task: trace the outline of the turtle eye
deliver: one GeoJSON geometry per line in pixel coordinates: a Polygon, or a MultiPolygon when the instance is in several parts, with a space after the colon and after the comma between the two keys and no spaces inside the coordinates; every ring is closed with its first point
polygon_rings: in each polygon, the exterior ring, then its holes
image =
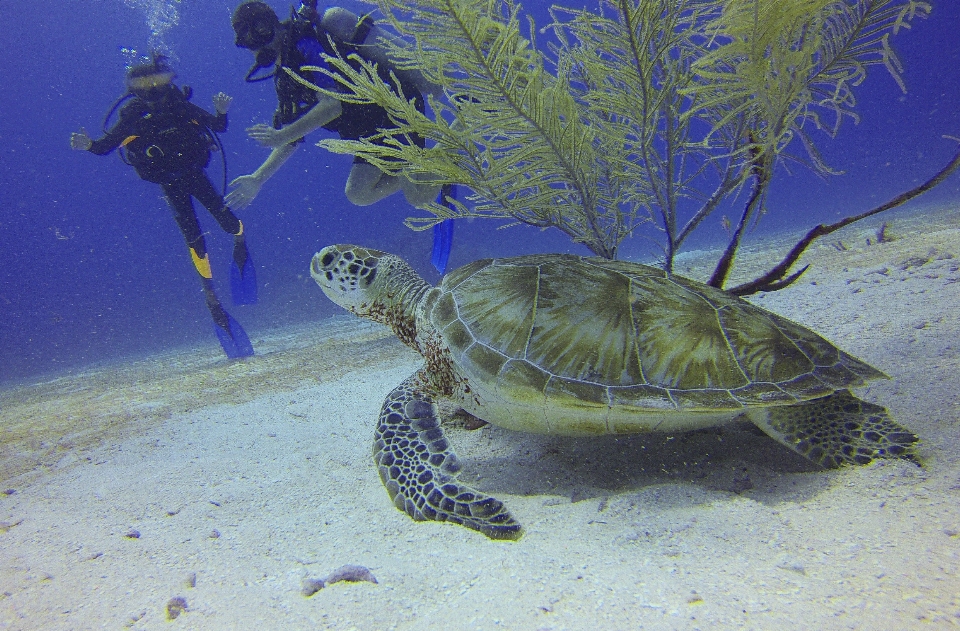
{"type": "Polygon", "coordinates": [[[334,259],[334,255],[331,253],[327,253],[321,258],[320,263],[325,268],[330,266],[334,259]]]}

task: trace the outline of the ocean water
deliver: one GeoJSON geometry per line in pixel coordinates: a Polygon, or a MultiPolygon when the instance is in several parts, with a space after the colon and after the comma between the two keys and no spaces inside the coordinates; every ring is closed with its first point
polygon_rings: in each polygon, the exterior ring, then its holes
{"type": "MultiPolygon", "coordinates": [[[[350,204],[342,191],[352,160],[306,143],[240,215],[260,281],[260,304],[228,308],[250,335],[259,358],[232,364],[222,357],[187,250],[157,185],[144,182],[117,157],[70,151],[69,134],[83,128],[96,138],[108,108],[121,96],[128,51],[160,46],[170,54],[180,84],[194,88],[193,102],[212,110],[210,97],[221,90],[234,97],[223,155],[215,155],[208,172],[219,187],[224,161],[230,179],[257,168],[267,153],[244,134],[245,127],[270,120],[276,103],[272,82],[244,84],[252,55],[234,46],[230,16],[237,3],[218,0],[70,0],[58,5],[0,2],[0,153],[0,419],[0,485],[13,491],[0,500],[0,547],[11,573],[0,586],[0,629],[163,626],[164,580],[191,572],[181,561],[242,576],[243,587],[224,600],[205,592],[210,607],[188,606],[190,628],[243,628],[246,619],[266,628],[440,628],[445,619],[453,628],[633,628],[639,612],[662,614],[649,628],[786,628],[818,605],[844,621],[818,628],[857,628],[856,607],[878,628],[913,628],[910,622],[956,625],[960,617],[957,538],[956,347],[957,238],[960,173],[901,209],[842,234],[850,254],[823,247],[829,270],[789,296],[764,296],[759,303],[849,344],[898,380],[870,391],[896,413],[907,414],[935,456],[925,474],[896,466],[821,478],[744,430],[719,447],[702,434],[683,446],[650,438],[628,442],[627,448],[668,453],[611,481],[592,465],[618,446],[612,442],[574,446],[496,432],[457,435],[489,488],[502,492],[531,521],[530,548],[506,548],[464,531],[415,524],[389,506],[369,459],[369,439],[382,396],[418,362],[384,332],[355,324],[323,296],[309,275],[310,257],[325,244],[351,242],[401,254],[432,283],[439,278],[430,265],[431,233],[405,229],[402,219],[415,213],[399,194],[363,209],[350,204]],[[106,518],[115,540],[176,515],[176,493],[190,493],[209,479],[222,490],[191,498],[200,504],[253,501],[225,520],[256,525],[234,533],[217,524],[237,551],[276,537],[276,559],[310,568],[339,544],[393,582],[387,596],[345,596],[331,604],[330,618],[298,600],[280,624],[294,570],[236,554],[225,568],[183,549],[172,531],[161,541],[178,555],[149,587],[151,614],[140,614],[136,600],[101,596],[91,584],[122,592],[136,557],[109,547],[124,568],[70,570],[72,556],[56,561],[35,552],[57,538],[50,534],[13,539],[22,524],[73,523],[68,539],[87,561],[108,538],[88,520],[106,518]],[[630,596],[599,580],[585,588],[586,565],[612,567],[644,541],[658,544],[663,576],[724,575],[695,551],[716,544],[718,563],[732,553],[710,536],[684,540],[698,519],[722,529],[737,546],[751,546],[754,534],[775,542],[768,557],[737,558],[746,572],[768,565],[793,580],[779,592],[811,590],[816,595],[790,604],[756,586],[773,578],[751,572],[751,597],[719,591],[705,599],[716,624],[692,623],[684,607],[699,605],[710,589],[676,579],[674,594],[651,588],[636,565],[609,576],[637,587],[630,596]],[[897,572],[870,555],[872,579],[859,583],[840,571],[817,574],[817,561],[799,551],[814,532],[833,559],[855,554],[864,543],[844,530],[845,505],[871,512],[895,503],[904,508],[887,540],[871,540],[910,567],[907,579],[889,588],[882,578],[897,572]],[[325,530],[334,543],[319,543],[276,496],[305,507],[322,488],[325,530]],[[104,507],[123,480],[140,476],[155,482],[142,492],[143,513],[104,507]],[[456,620],[458,608],[435,609],[417,581],[437,590],[483,597],[457,606],[471,615],[456,620]],[[862,246],[883,218],[902,239],[883,251],[862,246]],[[489,556],[504,570],[503,585],[466,561],[489,556]],[[247,497],[243,482],[266,475],[279,491],[247,497]],[[427,547],[445,539],[466,546],[423,555],[388,541],[427,547]],[[620,516],[624,530],[583,533],[569,523],[614,523],[620,516]],[[340,495],[362,496],[361,518],[343,517],[340,495]],[[604,589],[618,609],[606,626],[590,613],[602,611],[604,589]],[[506,620],[495,611],[513,589],[521,602],[506,620]],[[740,448],[760,453],[745,465],[753,496],[738,472],[740,448]],[[302,422],[316,414],[337,425],[328,436],[302,422]],[[897,626],[883,627],[882,604],[895,602],[897,626]],[[42,573],[90,582],[72,589],[42,573]],[[693,462],[704,449],[715,449],[715,463],[693,462]],[[285,470],[283,449],[305,458],[285,470]],[[931,563],[912,565],[911,542],[931,563]],[[406,598],[420,608],[388,616],[406,598]],[[166,473],[149,476],[130,454],[166,473]],[[940,595],[922,604],[936,574],[940,595]],[[208,435],[192,432],[208,421],[220,429],[208,435]],[[679,513],[639,514],[668,504],[679,513]],[[582,539],[587,552],[557,547],[582,539]],[[110,477],[90,467],[110,460],[110,477]],[[331,436],[349,436],[343,454],[331,436]],[[253,432],[245,443],[233,421],[253,432]],[[550,598],[552,581],[570,581],[550,598]],[[823,525],[803,516],[823,511],[823,525]],[[740,610],[767,618],[739,620],[740,610]],[[223,614],[233,603],[244,616],[223,614]],[[266,444],[280,435],[284,448],[266,444]]],[[[872,208],[929,178],[955,155],[960,124],[960,3],[938,0],[931,16],[893,38],[908,92],[875,66],[856,90],[860,123],[845,122],[836,138],[815,135],[826,163],[843,174],[821,179],[799,165],[777,171],[766,217],[744,246],[755,269],[814,225],[872,208]]],[[[555,251],[588,254],[559,232],[465,220],[457,225],[450,268],[484,257],[555,251]]],[[[198,204],[221,298],[227,301],[231,240],[198,204]]],[[[709,267],[702,257],[725,236],[717,218],[690,242],[677,270],[701,277],[709,267]]],[[[653,262],[658,251],[640,234],[622,244],[622,257],[653,262]]],[[[523,8],[545,25],[548,3],[529,2],[523,8]]],[[[208,515],[198,512],[190,528],[209,531],[208,515]]],[[[361,13],[367,6],[345,1],[342,6],[361,13]]],[[[282,16],[289,6],[271,2],[282,16]]]]}
{"type": "MultiPolygon", "coordinates": [[[[17,383],[121,356],[137,356],[213,336],[189,258],[158,186],[142,181],[114,155],[102,158],[69,149],[69,134],[83,127],[95,136],[108,109],[123,92],[124,48],[144,52],[159,44],[171,52],[180,84],[194,87],[194,102],[209,108],[211,95],[222,90],[235,97],[228,131],[222,135],[230,178],[254,170],[266,153],[243,133],[246,126],[270,120],[275,104],[271,82],[243,84],[252,54],[234,46],[229,17],[236,2],[152,0],[98,0],[94,2],[64,2],[48,8],[25,2],[0,3],[2,61],[0,185],[4,202],[0,212],[0,314],[0,383],[17,383]],[[151,37],[151,20],[161,37],[151,37]]],[[[956,143],[942,137],[960,134],[958,62],[960,9],[952,2],[937,2],[931,19],[917,21],[891,41],[904,64],[905,95],[882,68],[872,68],[857,92],[861,124],[845,123],[835,141],[823,136],[820,146],[829,165],[845,174],[822,181],[799,166],[778,172],[763,230],[801,229],[874,206],[930,176],[951,157],[956,143]]],[[[366,208],[353,207],[342,193],[351,158],[327,153],[308,142],[265,188],[252,206],[241,212],[262,284],[261,304],[237,310],[236,317],[251,332],[277,324],[298,323],[335,313],[309,280],[307,265],[312,254],[328,242],[358,242],[402,254],[434,281],[429,264],[430,234],[406,230],[400,222],[412,212],[399,194],[366,208]]],[[[501,230],[491,221],[460,224],[450,266],[457,266],[481,256],[558,250],[584,252],[561,234],[524,228],[501,230]]],[[[202,208],[197,213],[210,241],[215,278],[226,279],[231,243],[202,208]]],[[[649,241],[638,237],[623,244],[624,257],[655,257],[649,241]]],[[[924,198],[924,202],[956,199],[960,185],[955,177],[924,198]]],[[[545,25],[547,3],[530,3],[523,6],[545,25]]],[[[222,180],[221,163],[216,155],[208,171],[216,183],[222,180]]],[[[701,233],[704,241],[720,233],[715,225],[701,233]]]]}

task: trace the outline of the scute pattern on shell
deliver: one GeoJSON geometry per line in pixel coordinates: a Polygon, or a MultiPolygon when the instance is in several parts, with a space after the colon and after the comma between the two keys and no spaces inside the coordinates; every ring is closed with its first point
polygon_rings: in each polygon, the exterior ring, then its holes
{"type": "Polygon", "coordinates": [[[509,385],[507,396],[544,396],[564,406],[564,401],[674,409],[731,409],[749,405],[777,405],[824,396],[838,389],[861,385],[865,379],[882,378],[883,374],[843,352],[813,332],[713,287],[678,277],[667,278],[663,270],[628,262],[554,254],[477,261],[446,276],[440,288],[442,293],[428,317],[446,341],[452,358],[472,380],[509,385]]]}

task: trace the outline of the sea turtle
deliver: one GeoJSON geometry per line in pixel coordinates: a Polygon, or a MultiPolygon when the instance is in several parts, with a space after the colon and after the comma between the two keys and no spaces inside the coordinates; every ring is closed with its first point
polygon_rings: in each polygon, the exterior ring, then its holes
{"type": "Polygon", "coordinates": [[[683,431],[717,425],[745,416],[772,438],[823,467],[868,463],[875,458],[903,458],[917,462],[913,447],[918,437],[892,420],[883,407],[857,399],[848,389],[885,375],[803,327],[723,291],[642,264],[562,254],[549,254],[479,260],[446,274],[438,288],[430,285],[398,256],[353,245],[331,245],[313,256],[311,274],[329,299],[356,314],[390,326],[398,337],[425,357],[425,366],[390,392],[382,406],[373,453],[382,480],[396,506],[415,519],[456,522],[494,538],[519,538],[522,529],[501,502],[457,481],[460,465],[441,428],[435,401],[446,397],[483,421],[517,431],[569,435],[683,431]]]}

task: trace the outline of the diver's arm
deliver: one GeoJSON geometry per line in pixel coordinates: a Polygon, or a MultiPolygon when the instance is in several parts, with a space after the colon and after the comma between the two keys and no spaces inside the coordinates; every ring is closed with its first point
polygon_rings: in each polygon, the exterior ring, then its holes
{"type": "Polygon", "coordinates": [[[227,113],[234,98],[222,92],[215,94],[212,98],[216,115],[210,116],[211,121],[208,124],[211,130],[217,133],[222,133],[226,131],[228,124],[227,113]]]}
{"type": "Polygon", "coordinates": [[[278,148],[275,148],[264,162],[252,175],[260,181],[261,185],[273,176],[293,154],[299,145],[299,143],[291,143],[278,148]]]}
{"type": "Polygon", "coordinates": [[[87,133],[85,128],[81,126],[81,130],[78,132],[71,133],[70,140],[71,148],[75,150],[88,151],[92,145],[92,140],[87,133]]]}
{"type": "Polygon", "coordinates": [[[340,116],[342,109],[341,101],[329,96],[323,96],[316,105],[300,118],[278,130],[264,124],[259,124],[247,129],[248,135],[263,146],[278,148],[298,140],[340,116]]]}
{"type": "Polygon", "coordinates": [[[121,110],[117,121],[101,138],[94,140],[88,136],[85,129],[81,129],[80,133],[71,134],[71,148],[78,150],[86,150],[97,155],[107,155],[123,144],[127,139],[135,134],[135,126],[141,115],[140,104],[135,98],[134,101],[128,104],[121,110]]]}
{"type": "Polygon", "coordinates": [[[264,183],[274,175],[297,149],[299,143],[291,143],[274,149],[260,167],[253,174],[236,177],[230,184],[235,189],[228,193],[224,202],[233,209],[241,209],[249,205],[256,197],[264,183]]]}
{"type": "Polygon", "coordinates": [[[217,133],[222,133],[226,131],[228,126],[228,115],[225,113],[218,113],[216,116],[212,117],[212,122],[210,126],[211,130],[217,133]]]}
{"type": "Polygon", "coordinates": [[[293,142],[329,123],[341,115],[342,111],[342,103],[337,99],[330,96],[321,96],[318,103],[299,119],[283,127],[280,131],[286,142],[293,142]]]}
{"type": "Polygon", "coordinates": [[[189,102],[185,104],[187,108],[181,121],[184,124],[188,124],[190,120],[201,121],[203,125],[211,131],[217,133],[222,133],[226,131],[228,123],[228,118],[226,112],[221,112],[217,109],[216,114],[212,114],[202,107],[189,102]]]}
{"type": "Polygon", "coordinates": [[[414,69],[399,69],[394,67],[383,48],[377,43],[380,38],[389,40],[399,46],[403,46],[404,42],[380,28],[376,24],[372,24],[366,36],[362,42],[354,42],[361,19],[354,13],[341,7],[331,7],[324,12],[321,22],[323,27],[333,35],[338,41],[351,42],[358,46],[362,46],[364,57],[375,62],[382,67],[388,67],[402,80],[416,86],[424,96],[431,95],[439,99],[444,95],[441,87],[427,80],[425,76],[419,71],[414,69]]]}
{"type": "Polygon", "coordinates": [[[212,100],[214,104],[215,110],[218,115],[226,115],[233,101],[233,97],[230,96],[221,91],[214,95],[213,94],[212,100]]]}
{"type": "Polygon", "coordinates": [[[119,147],[130,134],[128,130],[114,128],[104,136],[96,140],[93,140],[87,150],[97,155],[104,155],[108,154],[119,147]]]}

